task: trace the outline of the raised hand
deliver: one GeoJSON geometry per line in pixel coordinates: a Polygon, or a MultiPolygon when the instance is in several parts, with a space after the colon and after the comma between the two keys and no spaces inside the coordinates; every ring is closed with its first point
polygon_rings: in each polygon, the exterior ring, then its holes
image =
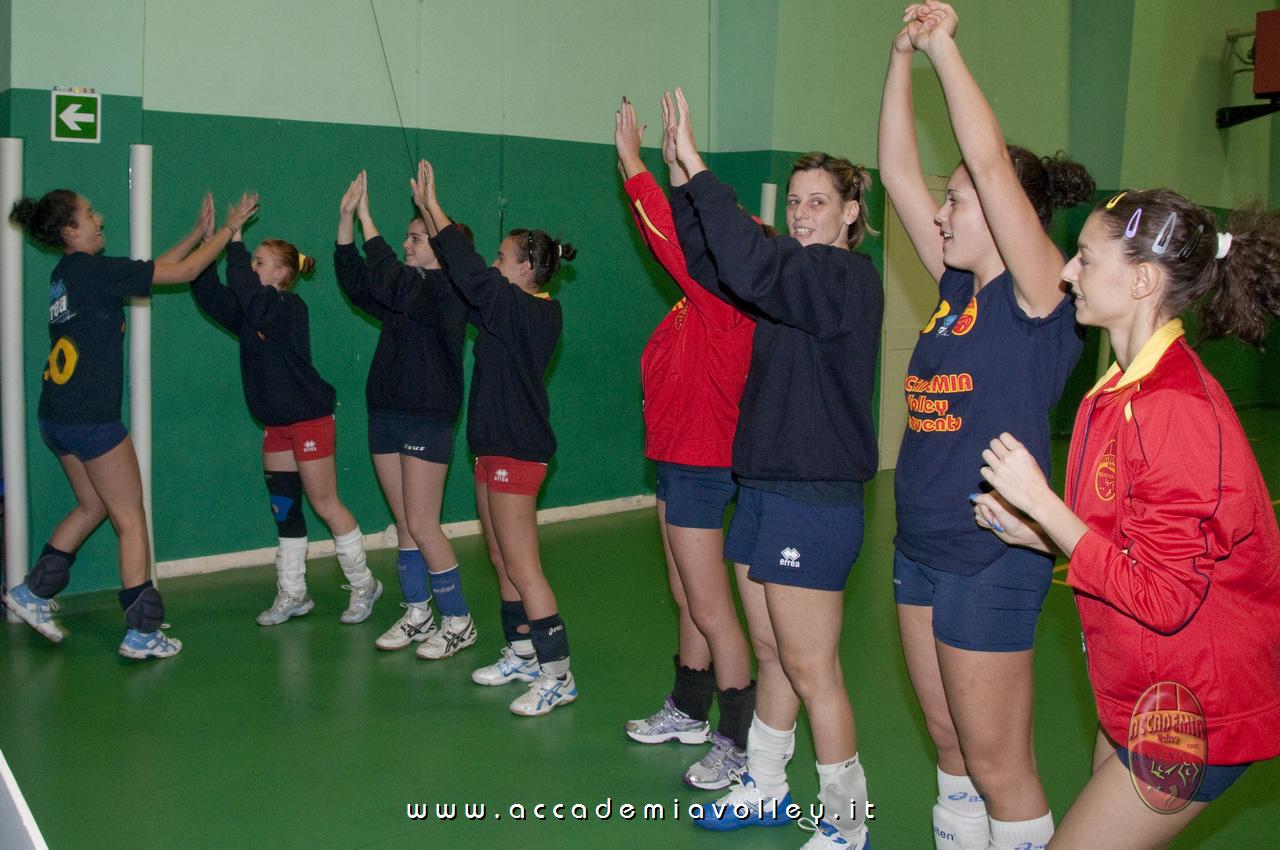
{"type": "Polygon", "coordinates": [[[340,211],[342,215],[350,217],[356,212],[367,192],[366,173],[363,169],[349,185],[340,202],[340,211]]]}
{"type": "Polygon", "coordinates": [[[212,237],[216,229],[216,217],[214,200],[211,192],[207,192],[203,199],[197,225],[202,240],[207,240],[212,237]]]}
{"type": "Polygon", "coordinates": [[[676,116],[675,139],[676,157],[690,178],[707,169],[699,153],[694,138],[689,107],[682,90],[678,87],[675,93],[676,116]]]}
{"type": "Polygon", "coordinates": [[[1010,504],[1034,518],[1038,507],[1046,496],[1056,499],[1035,459],[1022,443],[1006,432],[991,441],[989,448],[983,451],[982,456],[986,465],[980,471],[983,478],[995,488],[1010,504]]]}
{"type": "Polygon", "coordinates": [[[259,211],[259,197],[257,193],[245,192],[239,202],[229,208],[226,219],[224,221],[224,226],[232,230],[237,239],[244,225],[259,211]]]}
{"type": "Polygon", "coordinates": [[[661,101],[663,125],[662,152],[664,160],[668,166],[673,168],[678,166],[675,137],[678,123],[676,109],[670,92],[664,92],[661,101]]]}
{"type": "Polygon", "coordinates": [[[620,166],[624,179],[646,170],[640,155],[643,134],[647,125],[637,123],[634,107],[627,97],[623,97],[620,108],[615,114],[615,142],[620,166]]]}
{"type": "MultiPolygon", "coordinates": [[[[903,31],[914,48],[927,54],[940,40],[953,38],[958,28],[958,19],[954,10],[950,5],[936,0],[926,0],[926,2],[908,6],[904,13],[903,21],[907,24],[903,31]]],[[[895,50],[899,46],[895,40],[895,50]]]]}
{"type": "Polygon", "coordinates": [[[416,178],[411,178],[410,185],[414,203],[419,209],[425,211],[439,205],[436,190],[433,166],[425,159],[419,161],[416,178]]]}

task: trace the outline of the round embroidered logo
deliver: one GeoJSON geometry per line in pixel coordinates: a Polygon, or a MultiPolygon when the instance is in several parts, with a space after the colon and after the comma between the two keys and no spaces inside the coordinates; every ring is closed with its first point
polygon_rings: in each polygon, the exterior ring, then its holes
{"type": "Polygon", "coordinates": [[[1095,473],[1094,482],[1096,495],[1104,501],[1110,501],[1114,499],[1116,492],[1116,471],[1115,440],[1111,439],[1105,446],[1099,458],[1095,473]]]}
{"type": "Polygon", "coordinates": [[[1201,705],[1190,689],[1179,683],[1164,681],[1151,686],[1139,697],[1132,714],[1127,743],[1131,779],[1140,798],[1152,810],[1159,813],[1176,813],[1189,805],[1203,780],[1207,764],[1207,725],[1201,705]]]}

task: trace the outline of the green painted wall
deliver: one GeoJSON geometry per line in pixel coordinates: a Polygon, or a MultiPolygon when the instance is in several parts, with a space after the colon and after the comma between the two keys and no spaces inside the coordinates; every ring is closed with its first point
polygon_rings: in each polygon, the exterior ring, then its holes
{"type": "Polygon", "coordinates": [[[1066,148],[1072,157],[1088,166],[1097,184],[1102,187],[1120,186],[1124,148],[1133,18],[1133,3],[1114,0],[1074,0],[1071,7],[1070,50],[1071,68],[1078,70],[1070,78],[1069,142],[1066,148]]]}
{"type": "Polygon", "coordinates": [[[712,151],[766,151],[771,148],[774,122],[773,97],[776,81],[777,37],[781,0],[712,0],[710,43],[711,56],[709,109],[711,116],[711,134],[701,143],[712,151]]]}

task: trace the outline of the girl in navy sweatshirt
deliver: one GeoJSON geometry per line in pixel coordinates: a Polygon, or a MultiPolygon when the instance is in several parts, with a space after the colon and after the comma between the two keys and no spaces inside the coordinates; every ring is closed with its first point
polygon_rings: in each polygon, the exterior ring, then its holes
{"type": "Polygon", "coordinates": [[[212,264],[192,283],[192,293],[199,307],[214,321],[239,337],[242,385],[250,412],[264,427],[263,464],[271,509],[280,533],[276,559],[278,592],[272,605],[256,617],[259,625],[275,625],[310,612],[315,605],[306,590],[307,529],[301,506],[302,492],[333,533],[338,560],[349,583],[350,603],[340,618],[343,623],[358,623],[367,619],[383,588],[367,567],[362,534],[352,514],[338,498],[335,459],[334,389],[317,372],[311,362],[308,311],[304,301],[291,290],[299,275],[312,271],[315,259],[301,254],[292,244],[276,238],[263,241],[250,257],[238,228],[227,248],[227,287],[222,286],[212,264]]]}
{"type": "Polygon", "coordinates": [[[473,671],[473,681],[489,686],[514,681],[530,682],[529,690],[509,705],[514,714],[540,716],[577,698],[576,684],[569,669],[569,650],[566,628],[539,559],[535,500],[557,445],[550,421],[544,374],[563,330],[561,306],[540,289],[554,277],[561,260],[572,260],[576,250],[538,230],[515,229],[502,239],[495,262],[489,267],[439,205],[431,165],[423,160],[413,185],[415,198],[446,273],[471,309],[470,318],[479,331],[474,350],[475,361],[468,412],[468,444],[476,458],[475,477],[477,508],[499,584],[505,645],[497,663],[473,671]]]}
{"type": "Polygon", "coordinates": [[[151,557],[141,479],[134,447],[122,422],[124,297],[149,295],[153,285],[186,282],[220,253],[233,232],[255,211],[256,199],[246,195],[229,213],[223,227],[215,231],[213,198],[206,195],[196,228],[153,262],[104,256],[103,218],[81,194],[58,188],[37,199],[23,198],[14,205],[9,218],[38,243],[63,255],[51,273],[49,309],[50,352],[44,368],[38,418],[42,438],[58,458],[75,496],[76,506],[59,522],[26,579],[3,597],[6,606],[50,641],[60,643],[65,636],[52,617],[58,606],[53,597],[67,587],[78,548],[107,517],[119,538],[120,601],[127,629],[119,650],[122,656],[137,659],[172,657],[183,645],[163,632],[164,602],[150,579],[151,557]]]}
{"type": "Polygon", "coordinates": [[[861,199],[870,183],[866,171],[826,154],[810,154],[795,162],[787,190],[788,235],[769,239],[737,204],[733,189],[717,180],[697,152],[684,95],[676,90],[675,130],[677,156],[690,181],[676,189],[689,203],[673,203],[681,242],[698,251],[703,244],[715,263],[720,286],[758,311],[752,357],[733,448],[733,468],[740,485],[739,501],[725,545],[725,556],[734,561],[758,668],[756,711],[748,737],[746,773],[697,825],[716,830],[788,823],[791,801],[785,768],[794,750],[795,720],[802,702],[811,722],[824,813],[808,846],[866,847],[866,779],[858,757],[853,714],[839,660],[843,591],[862,541],[862,484],[876,473],[877,451],[870,407],[883,305],[881,281],[867,256],[851,252],[866,230],[861,199]]]}
{"type": "Polygon", "coordinates": [[[462,592],[457,556],[440,526],[441,504],[462,396],[462,348],[465,337],[466,306],[454,290],[431,249],[423,220],[416,216],[410,221],[403,245],[406,260],[402,264],[377,229],[370,214],[366,173],[361,171],[341,201],[335,260],[339,284],[355,306],[382,323],[366,386],[369,445],[378,479],[395,519],[399,543],[397,570],[407,612],[374,643],[379,649],[394,650],[422,641],[416,655],[429,659],[447,658],[476,641],[476,631],[462,592]],[[365,260],[354,246],[354,216],[358,214],[363,231],[365,260]],[[443,620],[437,629],[430,605],[433,593],[443,620]]]}

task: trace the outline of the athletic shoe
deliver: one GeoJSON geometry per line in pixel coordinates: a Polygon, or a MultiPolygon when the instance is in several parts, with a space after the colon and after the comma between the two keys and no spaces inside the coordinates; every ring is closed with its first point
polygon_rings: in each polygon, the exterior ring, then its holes
{"type": "Polygon", "coordinates": [[[519,655],[508,644],[503,647],[500,658],[496,663],[473,670],[471,677],[476,684],[491,686],[501,685],[512,681],[533,682],[539,677],[539,667],[536,657],[525,658],[519,655]]]}
{"type": "Polygon", "coordinates": [[[685,744],[700,744],[708,741],[709,725],[706,720],[696,720],[676,707],[671,696],[668,696],[662,708],[654,714],[644,719],[627,721],[625,725],[626,734],[635,741],[648,744],[655,744],[675,740],[685,744]]]}
{"type": "Polygon", "coordinates": [[[425,641],[437,632],[437,627],[428,601],[420,603],[400,603],[406,610],[405,614],[391,627],[375,641],[375,647],[384,650],[396,650],[404,648],[414,642],[425,641]]]}
{"type": "Polygon", "coordinates": [[[802,847],[801,850],[856,850],[870,850],[869,832],[865,826],[860,827],[860,836],[856,841],[852,841],[839,833],[835,826],[830,823],[824,818],[816,822],[809,818],[801,818],[797,823],[802,830],[815,833],[802,847]]]}
{"type": "Polygon", "coordinates": [[[517,715],[528,716],[539,716],[548,714],[555,708],[573,701],[577,699],[577,690],[572,674],[567,673],[561,678],[545,673],[540,673],[538,677],[530,686],[527,692],[510,703],[510,710],[517,715]]]}
{"type": "Polygon", "coordinates": [[[728,793],[712,803],[705,804],[703,816],[693,821],[696,826],[715,831],[729,831],[751,826],[785,826],[793,820],[785,811],[794,803],[790,791],[781,799],[764,794],[757,788],[754,779],[744,771],[728,793]]]}
{"type": "Polygon", "coordinates": [[[119,649],[119,654],[127,658],[142,660],[149,658],[167,658],[178,654],[182,648],[182,642],[176,639],[168,638],[161,629],[151,633],[144,633],[129,627],[119,649]]]}
{"type": "Polygon", "coordinates": [[[442,659],[452,656],[461,650],[474,644],[477,639],[477,631],[470,614],[459,616],[442,616],[442,627],[434,632],[416,651],[417,657],[425,659],[442,659]]]}
{"type": "Polygon", "coordinates": [[[65,635],[53,621],[52,615],[59,610],[58,603],[52,599],[47,599],[34,595],[23,582],[2,597],[4,604],[20,618],[43,636],[52,642],[60,643],[65,635]]]}
{"type": "Polygon", "coordinates": [[[715,732],[711,735],[712,746],[702,759],[690,766],[683,776],[683,781],[693,787],[706,790],[717,790],[729,787],[735,777],[746,768],[747,756],[745,749],[737,747],[732,739],[715,732]]]}
{"type": "Polygon", "coordinates": [[[314,601],[304,592],[302,596],[293,596],[279,591],[271,607],[257,615],[256,620],[259,624],[265,626],[281,624],[294,617],[302,616],[310,612],[314,606],[314,601]]]}
{"type": "Polygon", "coordinates": [[[352,585],[342,585],[342,588],[350,591],[349,604],[347,608],[340,617],[341,622],[345,624],[355,624],[363,622],[370,616],[374,605],[383,593],[383,584],[375,578],[371,584],[362,589],[357,588],[352,585]]]}

